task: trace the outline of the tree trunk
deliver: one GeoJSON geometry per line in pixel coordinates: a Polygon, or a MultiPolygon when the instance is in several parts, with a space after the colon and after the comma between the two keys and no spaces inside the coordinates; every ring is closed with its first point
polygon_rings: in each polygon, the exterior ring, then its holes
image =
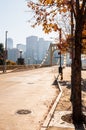
{"type": "Polygon", "coordinates": [[[75,54],[73,62],[73,68],[72,72],[73,76],[72,81],[73,82],[72,85],[72,90],[73,98],[72,96],[73,100],[72,98],[73,112],[73,120],[74,124],[78,124],[82,123],[82,110],[81,95],[81,45],[82,29],[82,21],[80,15],[79,15],[76,20],[75,33],[75,54]]]}

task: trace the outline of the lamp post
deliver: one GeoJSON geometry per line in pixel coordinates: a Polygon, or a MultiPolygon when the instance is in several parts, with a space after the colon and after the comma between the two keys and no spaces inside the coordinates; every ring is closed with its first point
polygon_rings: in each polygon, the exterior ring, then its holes
{"type": "Polygon", "coordinates": [[[20,50],[20,59],[22,59],[22,50],[20,50]]]}
{"type": "MultiPolygon", "coordinates": [[[[61,62],[61,49],[59,53],[58,52],[60,60],[59,73],[62,73],[62,69],[61,62]]],[[[61,45],[61,28],[57,29],[59,30],[59,41],[61,45]]]]}
{"type": "MultiPolygon", "coordinates": [[[[61,45],[61,27],[59,30],[59,41],[61,45]]],[[[61,50],[60,52],[60,69],[61,67],[61,50]]]]}
{"type": "Polygon", "coordinates": [[[7,53],[7,35],[8,31],[5,31],[5,44],[4,57],[4,68],[3,72],[5,73],[6,71],[6,65],[7,53]]]}
{"type": "MultiPolygon", "coordinates": [[[[61,76],[61,81],[63,79],[63,75],[61,63],[61,49],[59,53],[58,52],[60,60],[59,73],[61,76]]],[[[57,29],[59,30],[59,41],[61,45],[61,40],[62,36],[61,32],[61,28],[57,29]]]]}

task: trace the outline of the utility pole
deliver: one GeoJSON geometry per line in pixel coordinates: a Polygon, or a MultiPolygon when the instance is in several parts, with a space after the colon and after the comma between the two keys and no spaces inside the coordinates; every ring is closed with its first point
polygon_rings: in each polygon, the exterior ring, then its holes
{"type": "Polygon", "coordinates": [[[4,50],[5,48],[4,53],[4,68],[3,73],[7,72],[6,71],[6,66],[7,54],[7,35],[8,31],[5,31],[5,45],[4,50]]]}

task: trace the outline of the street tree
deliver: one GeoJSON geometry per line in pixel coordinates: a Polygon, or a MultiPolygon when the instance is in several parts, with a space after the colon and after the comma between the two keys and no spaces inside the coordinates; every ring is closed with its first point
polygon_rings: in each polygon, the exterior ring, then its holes
{"type": "MultiPolygon", "coordinates": [[[[85,44],[82,44],[83,38],[83,31],[86,30],[86,0],[38,0],[38,2],[36,3],[29,1],[27,4],[29,8],[33,8],[32,9],[35,13],[34,17],[35,19],[35,24],[32,26],[34,27],[41,24],[45,33],[49,33],[53,31],[57,31],[60,29],[60,25],[64,26],[62,24],[63,19],[59,22],[58,22],[60,17],[63,16],[65,17],[63,17],[66,21],[67,27],[68,29],[68,25],[70,29],[71,24],[72,24],[73,29],[74,29],[72,33],[73,33],[71,40],[72,38],[73,40],[72,47],[73,51],[72,70],[72,79],[71,81],[72,87],[71,91],[72,95],[72,114],[73,122],[77,124],[82,123],[83,121],[82,105],[81,83],[81,58],[82,48],[84,48],[85,44]],[[73,24],[68,22],[71,21],[69,15],[70,17],[72,12],[72,18],[74,22],[74,24],[73,24]]],[[[86,37],[86,33],[84,33],[85,35],[86,37]]],[[[85,36],[84,40],[86,38],[85,36]]],[[[63,27],[62,28],[63,30],[63,27]]],[[[65,31],[66,33],[66,30],[65,31]]]]}
{"type": "Polygon", "coordinates": [[[4,48],[2,43],[0,43],[0,65],[3,65],[4,53],[4,48]]]}

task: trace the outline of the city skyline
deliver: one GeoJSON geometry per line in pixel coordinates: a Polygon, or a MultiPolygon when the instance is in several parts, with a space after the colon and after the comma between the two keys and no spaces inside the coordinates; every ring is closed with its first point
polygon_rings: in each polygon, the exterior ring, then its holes
{"type": "Polygon", "coordinates": [[[25,45],[27,44],[27,38],[29,38],[34,37],[32,38],[36,37],[38,39],[36,40],[41,40],[52,43],[52,41],[51,40],[47,40],[42,37],[34,36],[36,35],[30,35],[32,36],[27,36],[26,39],[25,43],[20,42],[22,43],[17,43],[14,47],[14,43],[13,39],[11,37],[7,37],[7,48],[9,48],[10,44],[9,46],[9,42],[11,39],[12,43],[11,41],[12,45],[10,46],[13,46],[12,48],[18,48],[16,47],[20,44],[25,45]]]}
{"type": "Polygon", "coordinates": [[[47,50],[48,50],[49,44],[50,46],[50,41],[47,41],[42,38],[38,38],[37,36],[30,36],[26,38],[26,45],[25,45],[21,43],[22,44],[17,44],[16,48],[12,48],[13,44],[13,42],[11,38],[7,39],[8,56],[8,59],[13,61],[16,62],[20,55],[20,52],[22,52],[22,56],[24,59],[26,64],[32,64],[41,62],[45,55],[47,50]],[[29,58],[29,62],[28,60],[29,58]]]}
{"type": "Polygon", "coordinates": [[[16,47],[16,44],[23,43],[25,44],[26,40],[26,36],[27,37],[32,35],[40,37],[39,38],[41,37],[47,40],[50,40],[50,37],[55,36],[51,34],[46,34],[42,31],[42,27],[40,26],[35,28],[35,29],[31,27],[30,23],[28,23],[29,18],[32,16],[32,13],[28,12],[27,2],[24,0],[12,0],[14,1],[7,0],[7,3],[5,0],[3,0],[2,2],[1,0],[0,7],[0,11],[1,9],[0,14],[0,43],[5,43],[5,31],[9,31],[8,32],[7,36],[13,39],[14,44],[16,47]],[[6,2],[6,4],[4,3],[6,2]]]}

